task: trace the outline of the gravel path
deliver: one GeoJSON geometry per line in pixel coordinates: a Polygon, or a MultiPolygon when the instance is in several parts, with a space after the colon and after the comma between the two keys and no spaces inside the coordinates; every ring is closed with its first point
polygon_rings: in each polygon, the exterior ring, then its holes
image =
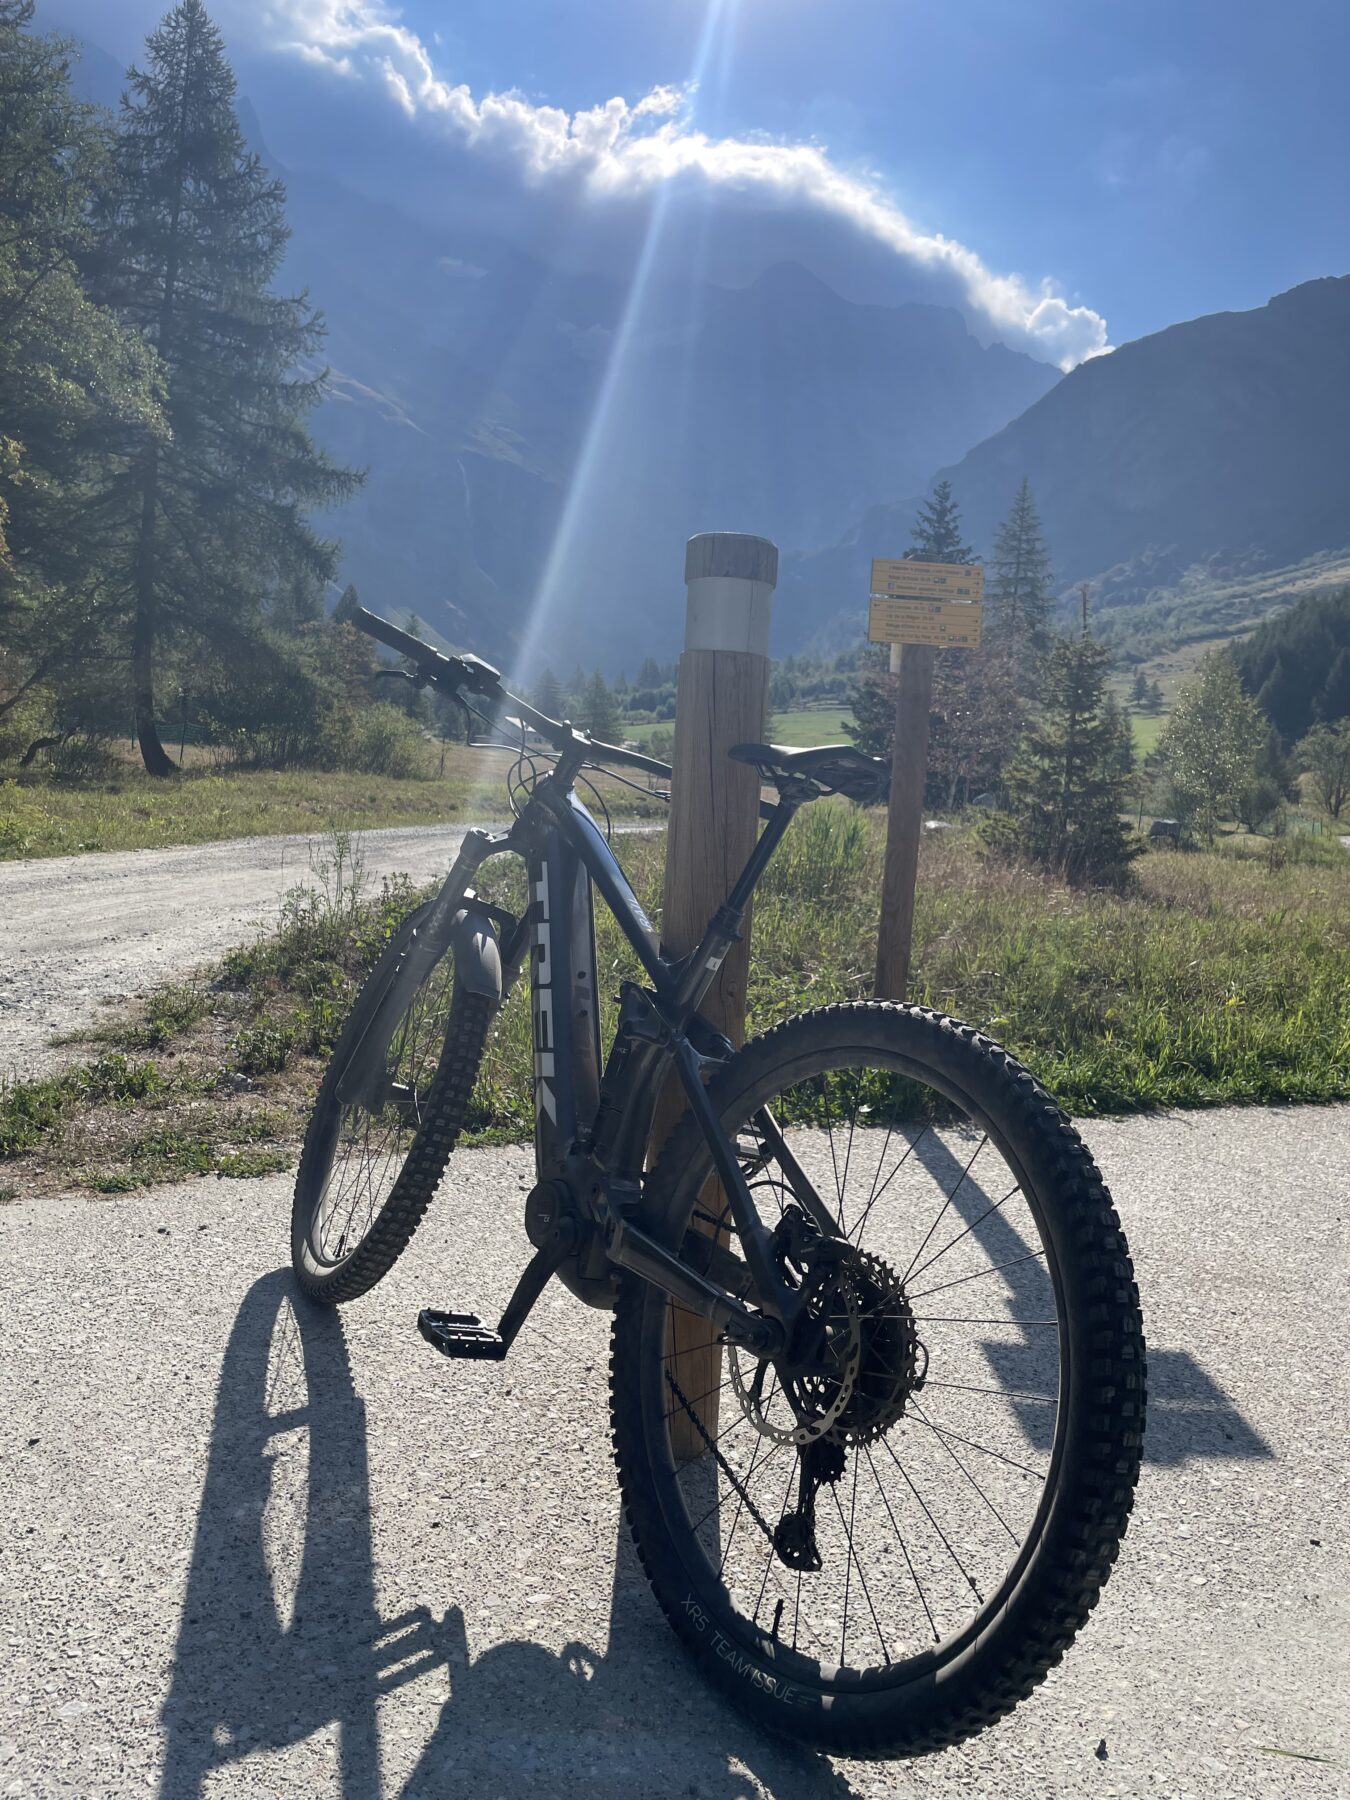
{"type": "Polygon", "coordinates": [[[518,1205],[530,1168],[519,1150],[463,1153],[417,1242],[383,1285],[339,1317],[296,1306],[284,1264],[288,1183],[204,1180],[131,1200],[35,1200],[0,1209],[0,1474],[7,1500],[0,1526],[0,1795],[300,1800],[676,1799],[889,1800],[1311,1796],[1350,1794],[1346,1296],[1346,1156],[1350,1108],[1233,1111],[1092,1125],[1087,1134],[1121,1205],[1139,1268],[1152,1354],[1148,1464],[1117,1576],[1067,1662],[1011,1720],[969,1745],[917,1764],[869,1766],[804,1757],[753,1732],[694,1679],[636,1572],[619,1525],[605,1414],[606,1319],[550,1289],[503,1368],[439,1362],[414,1333],[419,1303],[470,1305],[493,1317],[525,1252],[518,1205]]]}
{"type": "MultiPolygon", "coordinates": [[[[69,1058],[48,1040],[89,1024],[101,1004],[184,974],[245,938],[258,922],[275,915],[284,894],[299,883],[317,884],[316,863],[332,857],[332,834],[262,837],[159,850],[96,854],[0,864],[0,1077],[43,1074],[69,1058]]],[[[467,827],[463,825],[381,829],[359,834],[360,853],[370,880],[402,869],[421,882],[447,871],[467,827]]]]}

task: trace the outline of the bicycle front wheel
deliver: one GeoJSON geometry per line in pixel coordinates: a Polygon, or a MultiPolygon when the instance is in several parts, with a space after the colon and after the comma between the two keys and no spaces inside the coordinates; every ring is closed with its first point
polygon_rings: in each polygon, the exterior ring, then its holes
{"type": "Polygon", "coordinates": [[[446,951],[412,993],[398,1018],[389,1022],[383,1054],[383,1081],[373,1101],[342,1102],[338,1087],[427,911],[426,905],[413,913],[390,941],[356,1001],[334,1049],[308,1127],[294,1190],[291,1232],[292,1265],[303,1288],[316,1300],[335,1304],[361,1296],[381,1279],[411,1240],[440,1181],[466,1116],[496,1006],[490,997],[466,992],[456,983],[453,951],[446,951]]]}
{"type": "MultiPolygon", "coordinates": [[[[627,1275],[615,1310],[611,1391],[614,1440],[627,1513],[641,1557],[666,1615],[717,1685],[763,1724],[822,1749],[869,1757],[937,1750],[1002,1717],[1042,1679],[1086,1619],[1118,1553],[1140,1464],[1145,1384],[1143,1329],[1127,1249],[1106,1188],[1069,1122],[1024,1068],[975,1030],[924,1009],[865,1003],[804,1014],[749,1044],[710,1089],[788,1283],[803,1292],[805,1327],[770,1365],[697,1341],[707,1329],[656,1288],[627,1275]]],[[[651,1176],[645,1224],[672,1248],[698,1228],[738,1255],[737,1230],[720,1198],[702,1133],[686,1118],[651,1176]]]]}

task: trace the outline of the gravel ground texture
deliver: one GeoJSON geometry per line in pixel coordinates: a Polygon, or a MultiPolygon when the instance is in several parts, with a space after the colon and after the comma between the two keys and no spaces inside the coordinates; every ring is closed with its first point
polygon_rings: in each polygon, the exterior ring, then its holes
{"type": "Polygon", "coordinates": [[[288,1183],[203,1180],[134,1198],[22,1200],[0,1210],[0,1455],[6,1499],[0,1603],[0,1795],[300,1800],[504,1800],[583,1793],[599,1800],[992,1796],[1208,1797],[1350,1795],[1350,1495],[1345,1448],[1346,1155],[1350,1110],[1304,1108],[1091,1123],[1086,1134],[1119,1201],[1139,1270],[1150,1341],[1152,1408],[1138,1507],[1114,1580],[1065,1664],[1006,1723],[943,1756],[890,1766],[825,1760],[759,1736],[696,1679],[647,1592],[621,1528],[606,1423],[607,1319],[551,1287],[504,1366],[442,1363],[415,1334],[415,1310],[425,1302],[495,1314],[526,1255],[520,1204],[532,1170],[519,1149],[460,1153],[424,1229],[385,1283],[339,1316],[302,1305],[285,1268],[288,1183]]]}
{"type": "MultiPolygon", "coordinates": [[[[49,1040],[89,1025],[99,1006],[188,973],[246,937],[250,929],[275,916],[285,894],[297,885],[321,885],[320,864],[333,858],[332,834],[260,837],[177,848],[94,854],[0,864],[0,1078],[24,1078],[49,1072],[70,1058],[49,1040]]],[[[354,835],[369,882],[401,870],[420,883],[449,870],[466,825],[380,829],[354,835]]]]}

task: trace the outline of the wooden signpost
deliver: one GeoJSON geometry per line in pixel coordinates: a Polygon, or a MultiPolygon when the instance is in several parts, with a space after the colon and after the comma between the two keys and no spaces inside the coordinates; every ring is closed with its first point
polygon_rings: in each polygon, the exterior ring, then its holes
{"type": "Polygon", "coordinates": [[[898,677],[887,837],[874,988],[877,998],[904,1000],[909,982],[916,877],[929,742],[929,720],[935,657],[940,648],[973,648],[980,643],[984,570],[978,565],[934,563],[910,559],[876,559],[872,565],[869,640],[891,643],[891,668],[898,677]]]}

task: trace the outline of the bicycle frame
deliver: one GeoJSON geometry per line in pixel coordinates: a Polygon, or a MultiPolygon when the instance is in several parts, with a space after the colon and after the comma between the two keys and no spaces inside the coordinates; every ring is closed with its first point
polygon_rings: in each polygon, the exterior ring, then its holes
{"type": "MultiPolygon", "coordinates": [[[[457,931],[478,942],[483,907],[471,888],[478,869],[497,854],[515,853],[527,863],[529,904],[521,919],[487,908],[499,935],[503,985],[509,986],[528,955],[533,1026],[536,1193],[551,1192],[552,1216],[569,1209],[583,1227],[582,1251],[571,1271],[558,1268],[571,1288],[592,1303],[609,1304],[614,1269],[631,1269],[715,1323],[728,1339],[764,1356],[782,1348],[801,1302],[780,1276],[770,1232],[762,1224],[737,1157],[706,1094],[703,1073],[732,1055],[732,1046],[697,1013],[729,949],[738,940],[749,897],[801,801],[790,792],[778,801],[740,875],[692,954],[676,960],[661,954],[656,933],[600,828],[571,787],[581,756],[568,754],[537,786],[513,827],[503,835],[471,831],[421,930],[424,957],[442,955],[457,931]],[[736,1225],[743,1261],[707,1240],[700,1254],[708,1272],[692,1267],[636,1224],[648,1141],[660,1092],[673,1071],[702,1130],[736,1225]],[[593,906],[596,890],[613,914],[651,985],[623,982],[615,1042],[602,1065],[593,906]],[[726,1289],[752,1284],[760,1307],[754,1311],[726,1289]]],[[[385,1001],[394,1017],[404,1002],[401,972],[385,1001]]],[[[813,1191],[800,1197],[810,1212],[822,1211],[813,1191]]],[[[409,970],[407,992],[421,975],[409,970]]]]}

